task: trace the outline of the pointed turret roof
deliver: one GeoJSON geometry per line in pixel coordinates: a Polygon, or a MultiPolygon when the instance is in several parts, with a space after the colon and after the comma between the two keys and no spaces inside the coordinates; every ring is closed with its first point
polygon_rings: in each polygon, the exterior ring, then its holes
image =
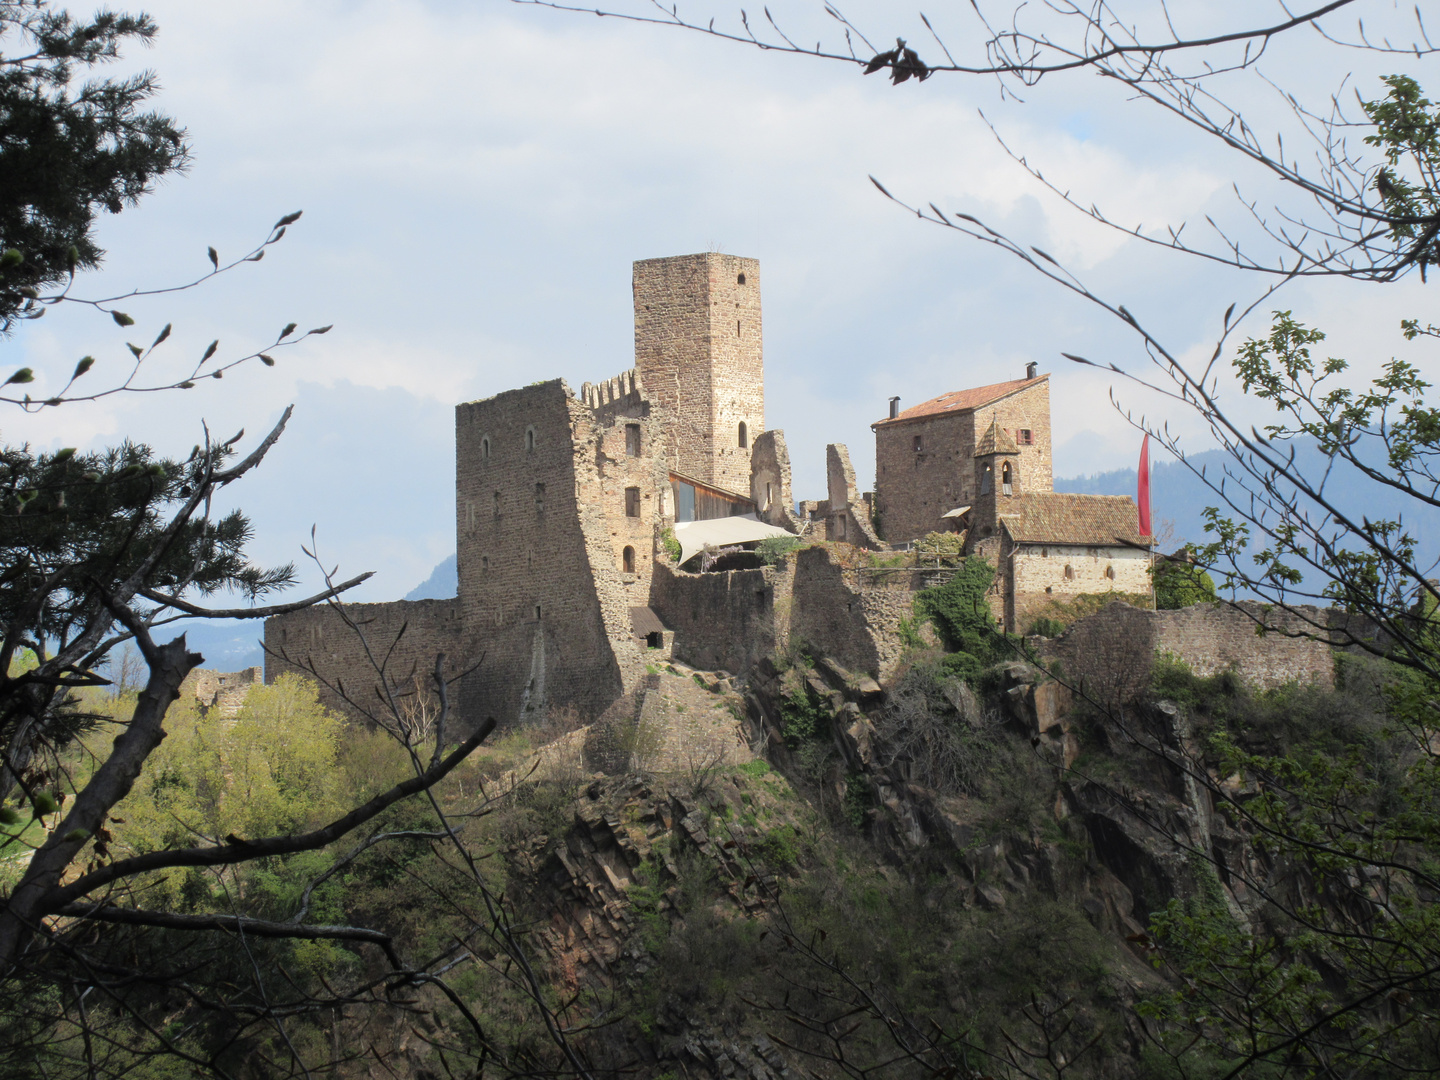
{"type": "Polygon", "coordinates": [[[1019,454],[1019,449],[1014,439],[1009,432],[998,427],[997,417],[978,442],[974,457],[980,457],[1001,454],[1019,454]]]}

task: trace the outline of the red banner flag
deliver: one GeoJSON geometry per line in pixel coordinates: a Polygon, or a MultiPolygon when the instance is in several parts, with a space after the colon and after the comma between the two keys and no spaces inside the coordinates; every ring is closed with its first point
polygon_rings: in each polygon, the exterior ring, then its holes
{"type": "Polygon", "coordinates": [[[1147,432],[1142,442],[1138,470],[1138,482],[1137,495],[1139,534],[1144,537],[1151,537],[1150,472],[1148,453],[1149,436],[1147,432]]]}

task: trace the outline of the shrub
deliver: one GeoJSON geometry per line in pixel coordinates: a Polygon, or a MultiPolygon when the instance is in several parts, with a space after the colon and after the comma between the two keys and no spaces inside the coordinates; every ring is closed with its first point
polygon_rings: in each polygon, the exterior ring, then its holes
{"type": "Polygon", "coordinates": [[[665,528],[660,535],[661,547],[670,561],[678,565],[682,554],[682,549],[671,528],[665,528]]]}
{"type": "Polygon", "coordinates": [[[913,542],[911,549],[917,565],[930,565],[938,562],[940,565],[957,566],[961,564],[964,538],[962,534],[953,532],[931,532],[913,542]]]}
{"type": "Polygon", "coordinates": [[[1158,609],[1167,610],[1179,609],[1203,602],[1213,602],[1217,600],[1217,593],[1212,579],[1204,569],[1186,563],[1164,560],[1152,568],[1155,591],[1155,604],[1158,609]]]}
{"type": "Polygon", "coordinates": [[[1042,616],[1032,622],[1027,632],[1027,636],[1037,636],[1049,638],[1058,637],[1066,629],[1065,624],[1057,619],[1042,616]]]}
{"type": "Polygon", "coordinates": [[[797,537],[773,537],[760,541],[754,550],[765,565],[775,565],[783,561],[788,554],[796,550],[802,546],[802,541],[797,537]]]}
{"type": "Polygon", "coordinates": [[[947,672],[956,677],[972,681],[985,668],[1015,655],[1015,648],[997,628],[987,598],[994,579],[994,568],[981,559],[966,559],[956,574],[944,584],[923,590],[915,598],[914,609],[917,622],[929,619],[937,630],[946,651],[957,655],[946,658],[947,672]]]}

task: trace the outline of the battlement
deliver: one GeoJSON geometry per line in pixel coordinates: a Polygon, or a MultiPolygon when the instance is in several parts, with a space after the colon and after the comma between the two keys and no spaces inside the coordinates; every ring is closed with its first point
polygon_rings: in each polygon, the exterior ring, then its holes
{"type": "Polygon", "coordinates": [[[616,402],[635,403],[644,398],[643,384],[638,369],[632,367],[627,371],[597,384],[586,382],[582,384],[579,396],[582,401],[594,410],[616,402]]]}

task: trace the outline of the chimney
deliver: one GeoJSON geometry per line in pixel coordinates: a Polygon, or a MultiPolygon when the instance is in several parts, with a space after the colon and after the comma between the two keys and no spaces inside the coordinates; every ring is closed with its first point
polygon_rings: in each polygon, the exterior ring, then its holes
{"type": "Polygon", "coordinates": [[[899,396],[894,396],[889,399],[889,418],[893,419],[899,416],[899,404],[900,400],[899,396]]]}
{"type": "Polygon", "coordinates": [[[1032,361],[1027,363],[1026,368],[1026,378],[1029,380],[1035,380],[1038,376],[1038,366],[1037,362],[1032,361]]]}

